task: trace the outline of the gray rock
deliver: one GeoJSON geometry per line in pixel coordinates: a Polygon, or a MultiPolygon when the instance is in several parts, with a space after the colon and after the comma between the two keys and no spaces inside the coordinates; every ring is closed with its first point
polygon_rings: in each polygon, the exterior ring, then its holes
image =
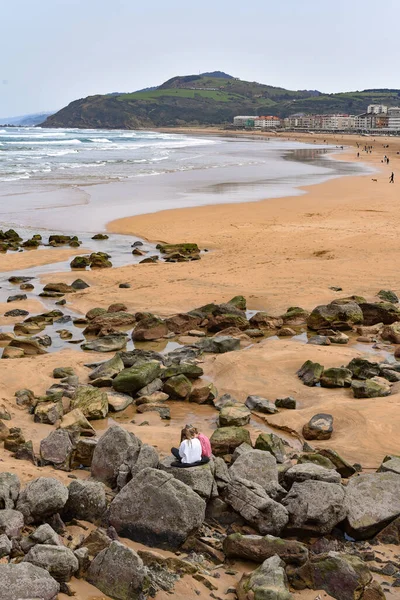
{"type": "Polygon", "coordinates": [[[24,526],[24,517],[22,513],[16,510],[12,509],[4,509],[0,511],[0,534],[4,534],[11,538],[14,537],[19,537],[24,526]]]}
{"type": "Polygon", "coordinates": [[[135,394],[144,387],[151,383],[154,379],[158,378],[161,372],[160,363],[154,360],[147,362],[134,365],[121,371],[113,380],[113,388],[118,392],[133,394],[135,394]]]}
{"type": "Polygon", "coordinates": [[[0,509],[10,509],[14,508],[15,503],[17,500],[20,489],[20,484],[18,476],[15,474],[7,472],[2,472],[4,473],[0,473],[0,509]]]}
{"type": "Polygon", "coordinates": [[[136,445],[129,447],[126,453],[124,461],[119,468],[117,480],[117,488],[121,489],[136,475],[142,470],[146,468],[158,468],[159,464],[159,456],[157,451],[152,445],[142,444],[139,446],[136,445]]]}
{"type": "Polygon", "coordinates": [[[54,530],[49,524],[46,523],[41,525],[29,535],[28,540],[33,544],[43,544],[59,546],[63,545],[58,535],[54,530]]]}
{"type": "Polygon", "coordinates": [[[233,406],[238,404],[238,400],[229,394],[227,393],[221,396],[213,401],[214,406],[219,412],[223,408],[227,406],[233,406]]]}
{"type": "Polygon", "coordinates": [[[57,468],[63,470],[70,470],[70,463],[71,455],[74,449],[74,445],[72,442],[71,437],[67,430],[63,429],[59,429],[49,433],[49,435],[40,442],[40,455],[44,464],[52,464],[57,468]]]}
{"type": "Polygon", "coordinates": [[[125,335],[110,334],[105,336],[99,337],[89,342],[81,343],[81,348],[86,351],[105,352],[111,352],[121,350],[126,346],[128,339],[125,335]]]}
{"type": "Polygon", "coordinates": [[[352,385],[352,390],[355,398],[366,398],[385,397],[391,394],[391,387],[388,381],[381,377],[374,377],[372,378],[361,381],[353,380],[352,385]]]}
{"type": "Polygon", "coordinates": [[[347,511],[344,505],[345,492],[342,486],[334,483],[328,483],[321,481],[307,480],[300,483],[294,483],[290,491],[282,503],[287,509],[289,513],[289,519],[288,530],[297,533],[310,533],[325,534],[330,533],[335,526],[346,518],[347,511]]]}
{"type": "Polygon", "coordinates": [[[323,481],[329,483],[341,483],[341,477],[338,472],[332,469],[328,469],[312,463],[295,464],[287,470],[284,475],[285,483],[290,486],[296,482],[303,482],[309,480],[323,481]]]}
{"type": "Polygon", "coordinates": [[[356,358],[352,359],[346,368],[352,372],[353,376],[357,379],[365,380],[379,375],[380,371],[380,367],[379,363],[370,361],[366,359],[360,358],[356,358]]]}
{"type": "Polygon", "coordinates": [[[107,394],[108,400],[109,410],[116,412],[119,412],[124,410],[134,401],[130,395],[116,392],[108,392],[107,394]]]}
{"type": "Polygon", "coordinates": [[[112,488],[116,486],[117,478],[119,470],[125,459],[127,451],[130,447],[139,448],[141,444],[140,440],[118,425],[109,428],[101,437],[94,451],[91,466],[91,473],[92,477],[104,483],[112,488]]]}
{"type": "Polygon", "coordinates": [[[296,400],[292,397],[287,397],[283,398],[279,398],[275,400],[275,403],[276,407],[280,408],[291,409],[296,409],[296,400]]]}
{"type": "Polygon", "coordinates": [[[299,566],[307,562],[308,556],[308,550],[306,545],[297,541],[287,540],[269,535],[265,536],[251,535],[243,535],[239,533],[229,534],[224,540],[223,545],[224,554],[229,558],[239,558],[260,563],[273,556],[277,555],[287,564],[299,566]]]}
{"type": "Polygon", "coordinates": [[[358,304],[351,302],[343,303],[340,301],[334,301],[327,305],[319,305],[313,310],[307,320],[307,326],[311,329],[317,331],[323,329],[330,328],[338,330],[351,330],[354,325],[363,323],[363,312],[358,304]]]}
{"type": "Polygon", "coordinates": [[[111,504],[110,509],[110,524],[115,527],[116,531],[121,535],[150,546],[168,547],[177,548],[184,542],[189,535],[197,530],[204,520],[206,504],[203,499],[185,484],[166,473],[158,470],[148,468],[141,471],[120,491],[111,504]]]}
{"type": "Polygon", "coordinates": [[[60,589],[60,585],[46,570],[29,563],[23,562],[18,564],[8,563],[10,564],[0,564],[0,575],[2,600],[27,600],[35,598],[39,598],[42,600],[55,600],[60,589]]]}
{"type": "Polygon", "coordinates": [[[278,463],[284,463],[286,459],[286,455],[285,448],[283,441],[280,437],[274,434],[263,433],[258,436],[255,444],[255,448],[259,450],[267,451],[273,455],[278,463]]]}
{"type": "Polygon", "coordinates": [[[93,380],[102,377],[108,377],[112,378],[124,369],[124,364],[121,358],[117,353],[115,356],[107,361],[103,362],[94,369],[89,375],[89,379],[93,380]]]}
{"type": "Polygon", "coordinates": [[[214,466],[212,461],[206,464],[199,466],[187,468],[172,467],[171,465],[176,459],[170,456],[161,461],[160,465],[160,469],[172,475],[177,479],[181,481],[206,500],[210,499],[212,492],[214,480],[213,472],[214,470],[214,466]]]}
{"type": "Polygon", "coordinates": [[[289,592],[288,581],[285,571],[285,564],[278,555],[274,555],[263,562],[261,566],[251,573],[243,576],[237,587],[237,595],[239,600],[250,600],[250,598],[264,600],[292,600],[294,596],[289,592]]]}
{"type": "Polygon", "coordinates": [[[345,502],[347,511],[346,527],[350,535],[356,539],[366,539],[373,536],[386,526],[389,522],[400,515],[400,476],[391,472],[366,474],[351,478],[346,488],[345,502]]]}
{"type": "Polygon", "coordinates": [[[100,482],[87,480],[73,480],[68,487],[69,496],[63,511],[63,517],[69,520],[73,518],[94,522],[103,516],[107,507],[104,485],[100,482]]]}
{"type": "Polygon", "coordinates": [[[303,426],[303,435],[306,440],[323,440],[330,439],[333,431],[333,419],[332,415],[324,413],[320,413],[313,416],[308,423],[303,426]]]}
{"type": "Polygon", "coordinates": [[[233,406],[226,405],[220,410],[218,419],[219,427],[241,427],[249,423],[251,415],[251,413],[247,407],[239,403],[233,406]]]}
{"type": "Polygon", "coordinates": [[[262,413],[269,414],[274,414],[278,412],[277,407],[273,403],[266,399],[259,396],[253,395],[249,395],[245,402],[246,407],[250,410],[255,411],[262,413]]]}
{"type": "Polygon", "coordinates": [[[330,341],[329,337],[322,335],[315,335],[310,338],[307,342],[307,344],[314,345],[323,346],[327,346],[331,345],[331,341],[330,341]]]}
{"type": "Polygon", "coordinates": [[[233,479],[227,486],[225,492],[225,501],[261,534],[264,535],[268,534],[279,535],[288,522],[289,518],[288,512],[285,507],[271,499],[263,488],[259,485],[244,479],[233,479]]]}
{"type": "Polygon", "coordinates": [[[380,466],[378,470],[378,472],[392,472],[397,474],[400,475],[400,458],[396,456],[392,456],[389,460],[385,460],[380,466]]]}
{"type": "Polygon", "coordinates": [[[20,493],[16,507],[24,516],[26,524],[30,524],[36,522],[41,521],[58,513],[62,510],[68,498],[68,488],[56,479],[40,477],[29,482],[26,486],[20,493]]]}
{"type": "Polygon", "coordinates": [[[257,484],[264,488],[271,481],[278,482],[278,476],[277,463],[275,457],[269,452],[255,449],[244,453],[238,457],[228,471],[232,479],[244,479],[257,484]]]}
{"type": "Polygon", "coordinates": [[[218,336],[211,338],[207,337],[203,338],[193,345],[198,348],[203,352],[216,353],[224,353],[241,349],[240,348],[240,339],[228,336],[218,336]]]}
{"type": "Polygon", "coordinates": [[[13,545],[11,541],[6,534],[1,534],[0,537],[0,559],[6,556],[9,556],[11,552],[13,545]]]}
{"type": "Polygon", "coordinates": [[[142,600],[142,591],[145,575],[145,569],[142,560],[135,551],[114,540],[108,548],[101,551],[92,562],[87,573],[87,581],[99,589],[105,594],[119,600],[142,600]]]}
{"type": "Polygon", "coordinates": [[[352,382],[352,373],[349,369],[343,368],[328,368],[330,369],[325,369],[320,379],[321,387],[331,388],[350,387],[352,382]]]}
{"type": "Polygon", "coordinates": [[[305,385],[309,387],[315,386],[319,382],[324,369],[324,368],[321,364],[312,362],[311,360],[307,360],[300,368],[297,372],[298,377],[303,383],[305,385]]]}
{"type": "Polygon", "coordinates": [[[214,477],[217,487],[219,491],[223,491],[231,480],[231,479],[227,465],[223,459],[219,457],[214,457],[214,466],[215,470],[214,473],[214,477]]]}
{"type": "Polygon", "coordinates": [[[31,548],[23,560],[23,562],[31,563],[36,566],[47,570],[54,579],[59,582],[65,582],[69,581],[73,574],[78,570],[79,566],[78,560],[70,549],[66,547],[43,544],[37,544],[31,548]]]}
{"type": "MultiPolygon", "coordinates": [[[[253,450],[253,448],[250,444],[250,443],[244,442],[235,448],[235,449],[232,454],[231,462],[231,466],[237,459],[237,458],[243,454],[253,450]]],[[[250,438],[249,441],[250,442],[250,438]]]]}
{"type": "Polygon", "coordinates": [[[137,397],[148,396],[149,396],[154,393],[159,391],[162,390],[164,383],[160,378],[156,378],[150,383],[138,391],[136,394],[137,397]]]}

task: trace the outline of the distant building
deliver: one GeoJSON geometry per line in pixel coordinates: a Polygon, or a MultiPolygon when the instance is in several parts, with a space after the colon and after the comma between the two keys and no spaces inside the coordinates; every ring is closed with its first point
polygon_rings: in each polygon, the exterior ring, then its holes
{"type": "Polygon", "coordinates": [[[330,131],[341,131],[343,130],[354,129],[355,125],[355,117],[347,114],[324,114],[320,115],[294,115],[283,120],[285,128],[293,128],[330,131]]]}
{"type": "Polygon", "coordinates": [[[386,113],[388,112],[388,107],[384,105],[374,104],[370,104],[367,109],[367,113],[377,114],[386,113]]]}
{"type": "Polygon", "coordinates": [[[273,128],[280,127],[281,123],[281,121],[278,117],[274,116],[259,116],[261,117],[257,117],[254,121],[254,124],[255,128],[265,129],[269,128],[273,128]]]}
{"type": "Polygon", "coordinates": [[[400,131],[400,107],[393,107],[388,109],[388,122],[387,126],[390,131],[400,131]]]}
{"type": "Polygon", "coordinates": [[[234,126],[241,127],[245,127],[254,128],[255,126],[255,120],[259,118],[258,116],[242,116],[238,115],[240,116],[235,116],[233,122],[234,122],[234,126]]]}

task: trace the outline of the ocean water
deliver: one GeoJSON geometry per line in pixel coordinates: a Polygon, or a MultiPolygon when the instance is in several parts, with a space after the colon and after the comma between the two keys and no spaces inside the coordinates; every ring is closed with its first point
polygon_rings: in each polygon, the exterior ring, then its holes
{"type": "Polygon", "coordinates": [[[0,129],[0,223],[14,226],[37,227],[67,231],[103,231],[107,222],[117,218],[167,209],[209,204],[249,201],[304,193],[297,188],[338,176],[366,172],[366,168],[361,165],[332,160],[330,152],[337,149],[331,147],[312,145],[279,139],[260,139],[199,136],[140,131],[48,129],[19,127],[0,129]]]}

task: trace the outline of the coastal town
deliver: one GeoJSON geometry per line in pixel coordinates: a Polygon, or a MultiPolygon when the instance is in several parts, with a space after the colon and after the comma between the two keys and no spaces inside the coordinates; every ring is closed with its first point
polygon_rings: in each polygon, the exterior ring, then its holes
{"type": "Polygon", "coordinates": [[[390,107],[380,104],[370,104],[366,112],[358,115],[340,114],[310,114],[298,113],[282,119],[276,116],[247,116],[239,115],[234,117],[233,124],[235,128],[246,129],[272,130],[280,129],[306,131],[310,132],[314,130],[323,131],[349,132],[360,133],[366,132],[398,135],[400,131],[400,107],[390,107]]]}

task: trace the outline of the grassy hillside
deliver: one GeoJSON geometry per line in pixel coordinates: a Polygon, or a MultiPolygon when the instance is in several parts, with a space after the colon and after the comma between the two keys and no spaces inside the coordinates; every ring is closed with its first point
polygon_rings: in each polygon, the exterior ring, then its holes
{"type": "Polygon", "coordinates": [[[201,75],[181,76],[172,78],[157,88],[130,93],[113,94],[92,96],[75,101],[47,119],[42,125],[48,127],[113,128],[131,129],[164,126],[173,126],[223,124],[231,123],[234,116],[240,114],[270,114],[284,117],[297,112],[314,113],[327,113],[338,112],[358,114],[366,110],[370,103],[386,104],[390,106],[400,105],[400,90],[370,90],[332,94],[323,94],[317,91],[294,91],[253,82],[242,81],[220,72],[201,75]]]}

